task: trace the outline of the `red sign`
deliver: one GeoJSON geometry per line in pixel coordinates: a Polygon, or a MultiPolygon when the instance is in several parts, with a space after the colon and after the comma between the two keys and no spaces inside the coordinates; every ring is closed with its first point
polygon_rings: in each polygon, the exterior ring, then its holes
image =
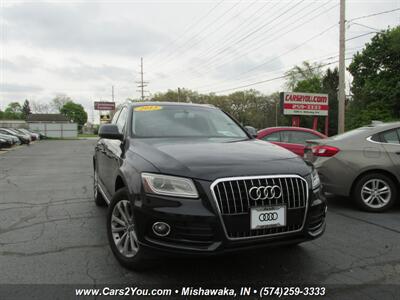
{"type": "Polygon", "coordinates": [[[97,110],[110,111],[115,110],[115,102],[105,102],[95,101],[94,104],[94,109],[97,110]]]}
{"type": "Polygon", "coordinates": [[[294,92],[290,93],[281,93],[282,100],[283,114],[286,115],[302,115],[323,116],[327,116],[329,108],[329,100],[327,94],[298,93],[294,92]]]}

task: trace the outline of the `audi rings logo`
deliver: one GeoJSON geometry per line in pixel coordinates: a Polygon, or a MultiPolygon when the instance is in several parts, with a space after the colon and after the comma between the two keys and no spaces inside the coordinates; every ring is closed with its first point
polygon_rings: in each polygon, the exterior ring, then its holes
{"type": "Polygon", "coordinates": [[[271,213],[263,213],[259,215],[259,220],[262,222],[269,221],[273,221],[278,219],[278,214],[275,212],[271,213]]]}
{"type": "Polygon", "coordinates": [[[282,192],[280,187],[276,185],[272,185],[274,186],[267,186],[253,187],[248,191],[249,197],[253,200],[264,200],[269,199],[279,198],[282,196],[282,192]]]}

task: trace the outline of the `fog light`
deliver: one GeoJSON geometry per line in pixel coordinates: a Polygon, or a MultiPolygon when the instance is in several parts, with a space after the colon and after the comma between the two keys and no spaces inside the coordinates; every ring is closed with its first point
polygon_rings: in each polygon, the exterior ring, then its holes
{"type": "Polygon", "coordinates": [[[167,236],[170,232],[170,227],[167,223],[161,222],[155,222],[152,227],[154,234],[156,234],[158,236],[167,236]]]}

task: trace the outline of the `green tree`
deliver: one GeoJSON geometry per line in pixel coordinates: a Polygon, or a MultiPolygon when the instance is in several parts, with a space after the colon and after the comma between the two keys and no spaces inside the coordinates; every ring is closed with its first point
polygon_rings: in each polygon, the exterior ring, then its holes
{"type": "Polygon", "coordinates": [[[80,104],[75,103],[72,101],[68,101],[70,102],[65,103],[60,110],[60,114],[61,113],[68,117],[69,120],[78,124],[79,126],[83,126],[87,121],[87,114],[82,105],[80,104]]]}
{"type": "Polygon", "coordinates": [[[11,102],[7,107],[4,112],[2,118],[11,120],[14,119],[21,119],[22,117],[22,110],[21,105],[17,102],[11,102]]]}
{"type": "Polygon", "coordinates": [[[25,120],[30,113],[31,115],[31,110],[30,105],[28,100],[26,99],[24,102],[24,103],[21,110],[22,111],[22,115],[25,120]]]}
{"type": "Polygon", "coordinates": [[[383,31],[375,35],[362,51],[354,55],[353,60],[349,67],[349,71],[353,77],[351,90],[353,98],[349,105],[349,109],[347,115],[347,126],[349,129],[368,124],[373,120],[379,120],[386,121],[400,118],[400,26],[383,31]]]}
{"type": "Polygon", "coordinates": [[[5,112],[16,113],[21,113],[22,111],[22,109],[20,103],[16,102],[11,102],[6,109],[5,112]]]}
{"type": "Polygon", "coordinates": [[[299,92],[316,93],[320,93],[322,90],[322,78],[320,77],[315,76],[310,78],[302,80],[298,82],[297,83],[293,90],[295,92],[299,92]]]}

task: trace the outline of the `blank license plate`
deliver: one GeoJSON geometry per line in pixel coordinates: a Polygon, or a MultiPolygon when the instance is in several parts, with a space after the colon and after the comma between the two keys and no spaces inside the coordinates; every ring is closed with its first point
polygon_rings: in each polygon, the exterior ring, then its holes
{"type": "Polygon", "coordinates": [[[277,227],[286,226],[286,206],[276,206],[274,207],[259,207],[251,209],[251,229],[256,229],[268,227],[277,227]]]}

